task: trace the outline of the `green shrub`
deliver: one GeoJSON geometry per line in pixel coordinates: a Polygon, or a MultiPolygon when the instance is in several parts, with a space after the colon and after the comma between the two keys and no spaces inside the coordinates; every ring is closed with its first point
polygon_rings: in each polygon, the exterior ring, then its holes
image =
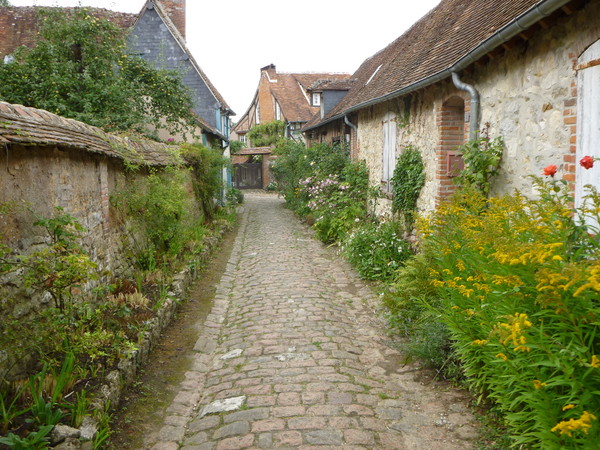
{"type": "Polygon", "coordinates": [[[199,144],[185,144],[181,146],[181,153],[186,164],[191,170],[191,179],[196,200],[201,207],[203,216],[206,221],[212,220],[215,214],[217,202],[221,195],[223,188],[223,184],[222,171],[228,161],[222,156],[220,151],[216,149],[211,149],[199,144]]]}
{"type": "Polygon", "coordinates": [[[402,230],[398,222],[384,222],[378,223],[366,222],[351,232],[346,239],[343,246],[345,256],[356,269],[362,277],[370,280],[391,281],[395,276],[397,271],[412,254],[409,243],[402,238],[402,230]]]}
{"type": "Polygon", "coordinates": [[[465,166],[455,179],[456,183],[464,187],[472,187],[477,189],[485,196],[489,195],[491,179],[498,174],[503,151],[504,143],[501,137],[490,139],[486,127],[483,131],[483,136],[479,139],[470,141],[460,147],[460,149],[465,166]]]}

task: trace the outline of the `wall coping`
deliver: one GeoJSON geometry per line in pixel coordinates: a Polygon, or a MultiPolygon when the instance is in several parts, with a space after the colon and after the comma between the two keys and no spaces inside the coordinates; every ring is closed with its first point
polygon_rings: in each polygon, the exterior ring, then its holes
{"type": "Polygon", "coordinates": [[[44,110],[12,104],[0,101],[0,145],[17,144],[25,146],[53,146],[61,148],[80,150],[84,152],[102,155],[136,164],[148,166],[165,166],[181,162],[176,153],[178,147],[137,137],[117,136],[106,132],[99,128],[75,120],[62,117],[44,110]]]}

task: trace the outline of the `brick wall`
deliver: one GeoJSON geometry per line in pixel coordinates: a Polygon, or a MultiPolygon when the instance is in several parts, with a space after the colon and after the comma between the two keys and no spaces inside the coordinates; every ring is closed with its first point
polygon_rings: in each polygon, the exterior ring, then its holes
{"type": "Polygon", "coordinates": [[[436,122],[439,132],[439,141],[436,150],[437,169],[435,174],[438,185],[438,192],[436,198],[436,205],[448,198],[456,191],[456,185],[453,180],[459,169],[460,171],[460,164],[455,165],[452,163],[459,163],[460,157],[456,149],[468,140],[469,122],[464,120],[470,109],[470,104],[461,97],[455,94],[436,108],[436,122]]]}

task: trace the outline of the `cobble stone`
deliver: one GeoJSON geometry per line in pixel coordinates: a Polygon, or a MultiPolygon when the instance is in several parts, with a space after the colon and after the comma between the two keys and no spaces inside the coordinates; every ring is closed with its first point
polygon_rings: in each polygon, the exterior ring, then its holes
{"type": "Polygon", "coordinates": [[[239,422],[234,422],[217,429],[214,433],[213,436],[214,439],[221,439],[227,437],[238,435],[246,434],[250,431],[250,427],[248,422],[244,421],[237,421],[239,422]]]}
{"type": "Polygon", "coordinates": [[[248,448],[358,448],[456,450],[470,448],[478,429],[466,405],[466,395],[430,380],[426,385],[414,379],[420,369],[416,365],[397,370],[403,360],[397,350],[387,346],[388,339],[374,312],[378,298],[334,250],[319,243],[276,196],[250,192],[241,210],[239,230],[225,272],[217,286],[213,307],[197,339],[192,363],[165,420],[162,445],[181,444],[182,449],[230,450],[248,448]],[[196,414],[214,400],[245,396],[245,401],[234,411],[197,418],[196,414]],[[441,413],[453,418],[454,426],[435,426],[441,413]],[[187,423],[187,435],[181,439],[183,425],[187,423]]]}
{"type": "Polygon", "coordinates": [[[314,431],[309,431],[304,434],[304,438],[308,444],[319,445],[341,445],[343,441],[343,435],[340,431],[330,430],[312,430],[314,431]]]}

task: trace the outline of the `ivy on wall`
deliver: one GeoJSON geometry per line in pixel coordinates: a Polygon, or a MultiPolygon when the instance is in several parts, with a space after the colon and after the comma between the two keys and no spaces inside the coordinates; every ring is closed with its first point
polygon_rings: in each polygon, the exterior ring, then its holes
{"type": "Polygon", "coordinates": [[[392,208],[395,213],[400,213],[404,220],[406,229],[411,228],[413,223],[418,199],[422,188],[425,182],[425,173],[423,160],[421,154],[417,148],[413,146],[407,146],[400,156],[397,162],[392,179],[392,191],[393,195],[392,208]]]}

